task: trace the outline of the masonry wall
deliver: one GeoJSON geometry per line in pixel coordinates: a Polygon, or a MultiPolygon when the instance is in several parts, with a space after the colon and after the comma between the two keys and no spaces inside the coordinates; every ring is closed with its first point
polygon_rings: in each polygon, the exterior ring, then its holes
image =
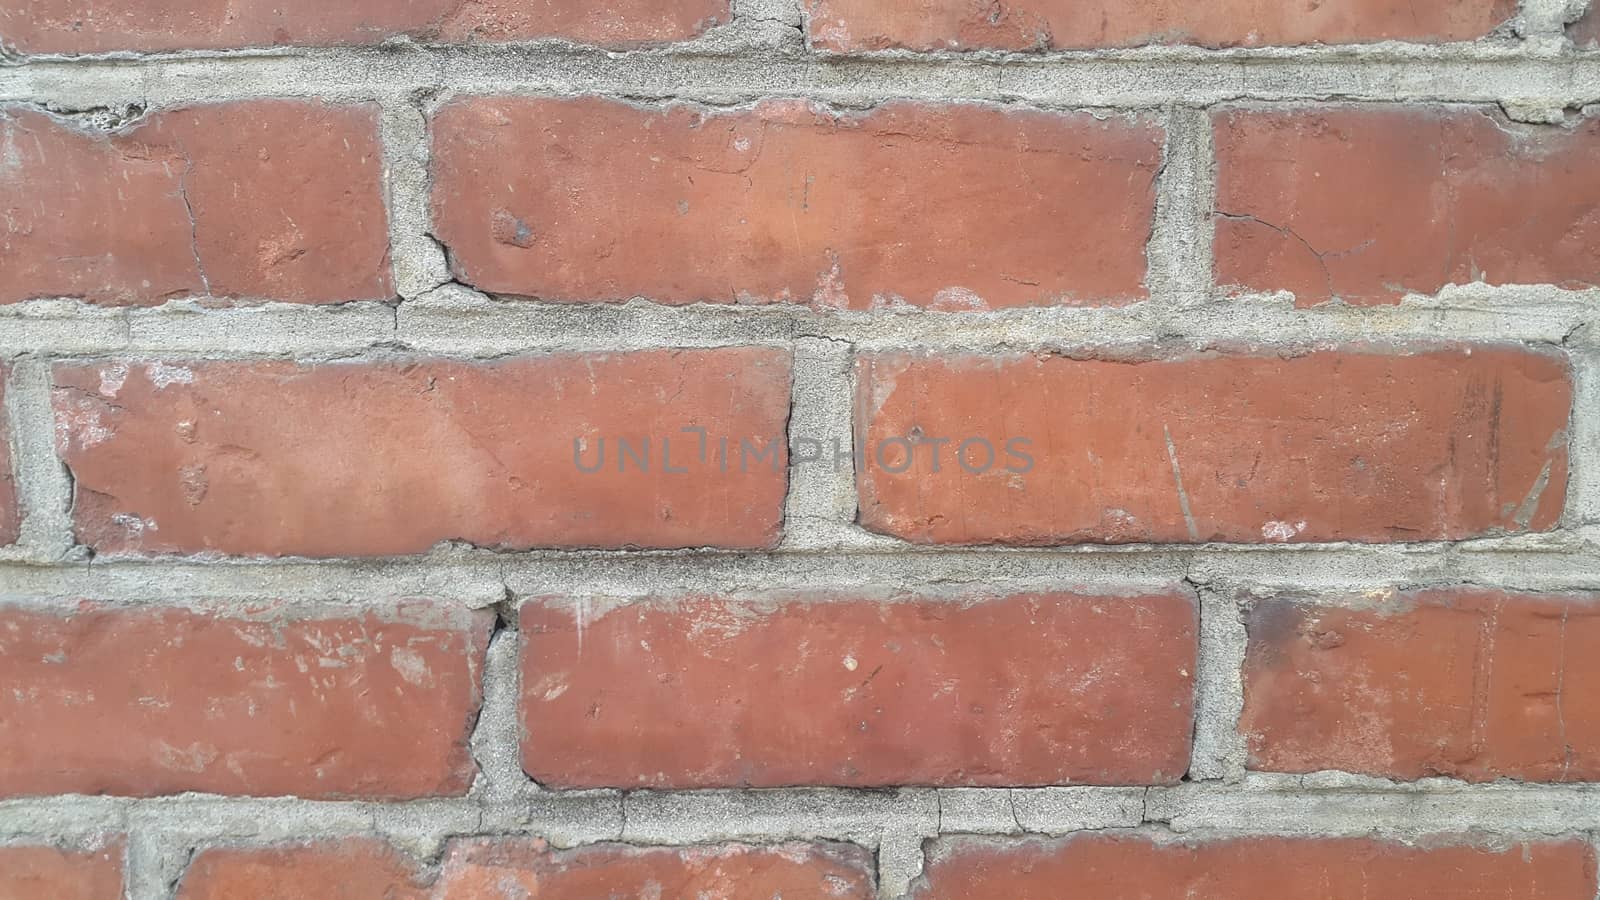
{"type": "Polygon", "coordinates": [[[1582,2],[1215,4],[820,0],[158,4],[134,0],[0,2],[0,895],[70,897],[424,896],[1049,897],[1069,886],[1087,896],[1596,898],[1600,813],[1600,329],[1600,30],[1582,2]]]}

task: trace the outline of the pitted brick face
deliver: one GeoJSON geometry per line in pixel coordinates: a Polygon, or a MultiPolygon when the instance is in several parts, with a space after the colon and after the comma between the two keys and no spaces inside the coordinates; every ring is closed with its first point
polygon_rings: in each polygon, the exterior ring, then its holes
{"type": "Polygon", "coordinates": [[[376,104],[341,106],[312,102],[271,100],[204,105],[155,113],[132,127],[111,134],[87,132],[38,112],[0,106],[0,171],[0,204],[7,226],[0,234],[7,265],[0,267],[0,304],[39,298],[75,298],[102,305],[151,305],[186,297],[319,303],[391,299],[392,293],[376,104]]]}
{"type": "Polygon", "coordinates": [[[1000,4],[965,0],[934,0],[913,4],[891,0],[807,0],[810,42],[821,49],[846,52],[905,48],[915,50],[1020,50],[1113,48],[1183,43],[1207,47],[1258,47],[1403,41],[1434,43],[1480,39],[1510,19],[1516,12],[1515,0],[1473,0],[1402,5],[1375,0],[1340,0],[1298,5],[1262,0],[1228,0],[1196,3],[1177,0],[1014,0],[1000,4]]]}
{"type": "Polygon", "coordinates": [[[1309,838],[1251,837],[1226,840],[1157,842],[1141,836],[1080,835],[1059,840],[990,841],[966,838],[941,839],[932,843],[924,877],[910,895],[913,900],[1002,897],[1012,900],[1049,900],[1061,897],[1062,884],[1097,900],[1143,900],[1154,897],[1193,900],[1354,900],[1410,897],[1493,898],[1497,900],[1590,900],[1596,891],[1594,849],[1580,840],[1526,842],[1504,847],[1457,845],[1436,841],[1414,845],[1359,838],[1309,838]]]}
{"type": "Polygon", "coordinates": [[[559,788],[660,788],[937,785],[956,786],[1171,783],[1187,771],[1192,730],[1195,612],[1191,598],[1179,594],[1120,597],[1039,594],[995,598],[867,600],[844,597],[762,602],[700,597],[643,601],[607,610],[590,610],[585,599],[532,603],[521,611],[523,761],[534,780],[559,788]]]}
{"type": "Polygon", "coordinates": [[[1154,179],[1161,160],[1161,130],[1147,118],[893,102],[865,113],[835,112],[800,101],[768,101],[748,110],[721,112],[678,106],[649,110],[603,98],[573,99],[479,98],[450,103],[434,117],[433,204],[438,236],[451,250],[457,277],[483,290],[553,301],[613,301],[641,297],[662,302],[793,302],[856,310],[906,305],[952,310],[1069,304],[1120,304],[1144,298],[1145,246],[1154,209],[1154,179]]]}
{"type": "Polygon", "coordinates": [[[1572,401],[1570,374],[1562,355],[1493,347],[1462,347],[1406,354],[1356,346],[1286,357],[1216,354],[1132,361],[1078,360],[1052,356],[865,354],[858,361],[856,411],[866,461],[858,470],[863,526],[926,544],[1018,544],[1368,541],[1423,541],[1552,528],[1561,514],[1567,478],[1567,427],[1572,401]]]}
{"type": "Polygon", "coordinates": [[[75,476],[78,538],[104,554],[220,553],[242,556],[377,556],[422,553],[438,542],[457,540],[490,547],[771,547],[779,535],[787,480],[783,447],[790,392],[790,355],[777,349],[730,349],[553,355],[482,363],[447,361],[305,365],[274,362],[113,363],[59,366],[55,373],[59,451],[75,476]]]}
{"type": "Polygon", "coordinates": [[[1600,659],[1584,649],[1600,638],[1600,597],[1457,590],[1407,594],[1377,593],[1370,608],[1332,608],[1277,598],[1256,604],[1248,619],[1250,641],[1245,670],[1245,706],[1239,727],[1249,746],[1253,769],[1289,772],[1340,770],[1400,779],[1442,776],[1480,782],[1504,778],[1544,782],[1593,781],[1600,776],[1600,659]]]}
{"type": "Polygon", "coordinates": [[[452,841],[436,876],[429,877],[390,847],[371,839],[351,839],[269,849],[208,849],[199,853],[179,887],[177,900],[234,900],[245,897],[380,897],[390,900],[473,900],[491,897],[522,897],[543,900],[589,900],[600,897],[699,898],[706,900],[765,900],[790,897],[823,900],[867,900],[875,896],[871,854],[860,847],[833,844],[709,845],[686,848],[648,848],[606,843],[572,850],[555,850],[539,839],[500,838],[452,841]]]}
{"type": "Polygon", "coordinates": [[[19,52],[33,54],[85,54],[124,50],[157,51],[288,46],[372,45],[398,37],[427,42],[491,42],[559,38],[577,42],[622,47],[686,40],[729,18],[728,0],[615,0],[602,4],[562,0],[358,0],[325,4],[310,0],[188,0],[179,4],[149,0],[0,0],[0,35],[19,52]]]}
{"type": "Polygon", "coordinates": [[[478,709],[479,681],[492,616],[415,603],[395,614],[361,613],[293,619],[263,602],[249,618],[166,607],[126,609],[88,603],[62,608],[0,607],[0,674],[9,687],[0,697],[0,795],[16,797],[70,793],[153,796],[191,791],[237,795],[406,799],[463,794],[475,770],[466,745],[478,709]]]}
{"type": "Polygon", "coordinates": [[[105,846],[90,850],[61,849],[56,847],[19,845],[0,847],[0,896],[9,900],[31,900],[36,897],[54,900],[119,900],[124,896],[122,840],[104,841],[105,846]]]}
{"type": "Polygon", "coordinates": [[[1495,285],[1547,283],[1580,290],[1600,285],[1600,178],[1600,119],[1587,119],[1567,128],[1534,128],[1497,122],[1489,113],[1426,108],[1233,109],[1214,115],[1217,172],[1215,233],[1216,279],[1220,286],[1253,291],[1292,291],[1301,307],[1339,299],[1354,305],[1398,302],[1409,293],[1431,295],[1450,285],[1484,282],[1495,285]]]}

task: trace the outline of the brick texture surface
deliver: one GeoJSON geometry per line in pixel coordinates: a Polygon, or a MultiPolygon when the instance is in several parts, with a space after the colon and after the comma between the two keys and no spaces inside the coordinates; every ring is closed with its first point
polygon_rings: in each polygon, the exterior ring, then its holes
{"type": "Polygon", "coordinates": [[[1600,0],[343,0],[0,0],[0,898],[739,900],[1084,897],[1105,900],[1597,900],[1600,797],[1600,626],[1600,25],[1600,0]]]}
{"type": "Polygon", "coordinates": [[[1248,0],[1188,4],[1179,0],[1093,0],[1087,3],[1064,0],[1022,0],[999,5],[960,0],[935,0],[918,4],[897,3],[893,0],[807,0],[810,39],[820,49],[845,52],[904,48],[922,50],[1119,48],[1156,44],[1190,44],[1208,47],[1243,47],[1359,43],[1398,40],[1427,43],[1480,39],[1515,15],[1517,5],[1509,0],[1473,0],[1408,8],[1375,0],[1332,0],[1307,7],[1248,0]]]}
{"type": "Polygon", "coordinates": [[[1363,839],[1297,839],[1264,837],[1206,842],[1158,843],[1135,836],[1082,836],[1056,841],[993,842],[967,839],[941,840],[933,849],[924,883],[911,893],[916,900],[992,897],[1032,900],[1060,897],[1063,883],[1099,900],[1142,900],[1154,897],[1181,897],[1187,900],[1363,900],[1370,897],[1409,898],[1440,897],[1510,900],[1589,900],[1596,890],[1594,850],[1582,840],[1523,843],[1501,849],[1471,846],[1414,846],[1363,839]]]}
{"type": "Polygon", "coordinates": [[[120,841],[96,850],[74,850],[45,846],[29,846],[23,845],[0,847],[0,900],[121,900],[123,896],[123,851],[120,841]]]}
{"type": "Polygon", "coordinates": [[[929,784],[946,785],[1139,784],[1173,782],[1186,772],[1192,724],[1195,609],[1182,595],[1116,597],[1040,594],[987,599],[874,602],[850,598],[762,603],[700,597],[599,609],[549,601],[524,608],[521,615],[524,766],[535,779],[555,787],[670,787],[929,784]]]}
{"type": "Polygon", "coordinates": [[[204,105],[153,114],[132,127],[109,134],[85,129],[20,107],[0,107],[0,143],[13,176],[0,180],[0,207],[7,225],[0,239],[8,263],[0,270],[0,304],[38,298],[70,297],[107,305],[150,305],[189,296],[319,303],[389,299],[392,295],[376,106],[273,100],[204,105]]]}
{"type": "Polygon", "coordinates": [[[648,848],[604,844],[568,851],[554,851],[538,839],[489,839],[453,842],[433,883],[391,848],[371,840],[354,840],[268,849],[218,848],[200,853],[179,886],[178,900],[239,900],[272,897],[380,897],[389,900],[478,900],[490,897],[536,897],[542,900],[585,900],[602,897],[691,897],[712,900],[766,900],[777,897],[862,900],[874,897],[870,854],[860,848],[837,845],[786,844],[763,847],[731,844],[685,848],[648,848]]]}
{"type": "Polygon", "coordinates": [[[670,42],[690,38],[729,16],[728,0],[615,0],[602,5],[568,0],[362,0],[331,4],[299,0],[195,0],[178,4],[154,0],[3,0],[0,4],[0,37],[20,52],[81,54],[122,50],[155,51],[301,45],[317,46],[374,44],[401,36],[428,42],[489,42],[556,38],[618,47],[670,42]]]}
{"type": "Polygon", "coordinates": [[[1484,37],[1518,12],[1510,0],[1471,0],[1465,3],[1437,3],[1409,8],[1375,0],[1333,0],[1313,6],[1292,6],[1248,0],[1185,4],[1176,0],[1094,0],[1090,4],[1061,0],[1035,0],[987,5],[960,0],[934,0],[916,5],[885,0],[808,0],[811,42],[823,50],[846,51],[883,50],[1071,50],[1174,43],[1205,46],[1290,46],[1311,43],[1370,43],[1396,39],[1419,43],[1440,43],[1484,37]]]}
{"type": "Polygon", "coordinates": [[[1494,531],[1548,530],[1560,515],[1567,476],[1566,431],[1571,403],[1570,377],[1560,356],[1507,349],[1458,347],[1408,355],[1354,347],[1287,357],[1209,355],[1126,362],[1025,355],[1011,357],[868,355],[858,364],[856,409],[866,462],[859,470],[862,523],[872,529],[922,543],[1047,545],[1087,542],[1201,542],[1408,541],[1463,538],[1494,531]]]}
{"type": "Polygon", "coordinates": [[[1555,284],[1576,288],[1600,285],[1600,181],[1584,176],[1600,167],[1600,120],[1591,119],[1567,129],[1511,127],[1485,112],[1416,108],[1335,108],[1324,110],[1231,110],[1214,115],[1217,163],[1216,276],[1218,283],[1262,291],[1291,290],[1301,306],[1339,299],[1355,305],[1398,301],[1409,292],[1430,295],[1449,285],[1481,281],[1491,284],[1555,284]]]}
{"type": "Polygon", "coordinates": [[[778,538],[786,480],[781,448],[790,399],[788,354],[762,348],[608,354],[567,354],[483,364],[433,360],[408,364],[112,363],[57,368],[55,398],[60,450],[76,479],[75,517],[80,540],[105,553],[223,553],[240,555],[363,556],[419,553],[440,541],[459,540],[492,547],[767,547],[778,538]]]}
{"type": "Polygon", "coordinates": [[[477,711],[482,660],[491,617],[414,604],[393,617],[371,611],[311,618],[285,618],[266,603],[250,617],[168,608],[123,609],[88,603],[61,609],[0,608],[0,671],[8,687],[0,701],[0,796],[70,793],[150,796],[188,791],[265,796],[408,798],[465,793],[475,769],[466,742],[477,711]]]}
{"type": "Polygon", "coordinates": [[[1249,742],[1251,765],[1258,769],[1299,772],[1335,769],[1403,779],[1442,775],[1469,780],[1591,781],[1600,776],[1600,711],[1592,699],[1600,682],[1600,661],[1581,650],[1600,634],[1600,598],[1465,590],[1389,595],[1371,609],[1325,608],[1279,599],[1256,604],[1249,618],[1250,645],[1245,669],[1246,703],[1239,727],[1249,742]]]}
{"type": "Polygon", "coordinates": [[[556,301],[650,299],[669,303],[794,301],[855,310],[905,304],[951,309],[1127,302],[1144,296],[1145,246],[1154,206],[1153,181],[1161,156],[1161,130],[1144,118],[1002,110],[987,106],[889,103],[867,113],[832,112],[802,101],[770,101],[745,111],[721,112],[678,106],[650,111],[607,99],[478,98],[447,105],[434,119],[434,206],[439,237],[452,249],[457,277],[486,290],[556,301]]]}

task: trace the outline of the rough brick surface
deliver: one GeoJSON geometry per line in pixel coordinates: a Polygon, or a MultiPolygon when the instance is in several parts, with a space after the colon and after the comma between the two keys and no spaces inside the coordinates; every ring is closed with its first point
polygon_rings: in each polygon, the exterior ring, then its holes
{"type": "Polygon", "coordinates": [[[751,602],[706,598],[639,602],[604,610],[565,600],[531,604],[521,609],[524,767],[537,780],[552,787],[674,787],[822,785],[945,785],[1138,784],[1176,781],[1188,768],[1195,647],[1195,609],[1186,596],[1098,597],[1041,593],[995,599],[870,601],[857,599],[751,602]]]}
{"type": "Polygon", "coordinates": [[[1387,596],[1371,609],[1326,608],[1282,599],[1259,602],[1248,617],[1250,641],[1245,671],[1246,706],[1239,726],[1250,747],[1250,766],[1259,769],[1298,772],[1335,769],[1406,779],[1441,775],[1482,782],[1504,777],[1532,781],[1593,781],[1600,777],[1600,661],[1587,649],[1600,639],[1600,598],[1460,590],[1387,596]]]}
{"type": "Polygon", "coordinates": [[[923,881],[911,892],[915,900],[1002,897],[1012,900],[1045,900],[1062,897],[1062,886],[1070,884],[1076,895],[1103,900],[1141,900],[1182,897],[1186,900],[1365,900],[1369,898],[1446,898],[1488,900],[1591,900],[1596,891],[1594,850],[1584,841],[1528,842],[1499,849],[1462,845],[1407,845],[1364,839],[1298,839],[1262,837],[1207,842],[1157,843],[1141,837],[1087,835],[1057,840],[989,841],[978,839],[942,839],[933,845],[923,881]]]}
{"type": "Polygon", "coordinates": [[[1415,541],[1551,528],[1561,514],[1567,478],[1567,427],[1573,391],[1562,356],[1496,347],[1455,348],[1409,354],[1351,347],[1289,356],[1204,355],[1139,362],[1076,360],[1056,356],[942,357],[869,353],[858,362],[857,435],[865,437],[860,519],[866,527],[921,543],[967,543],[1415,541]],[[1032,465],[1008,451],[1008,442],[1020,438],[1032,465]],[[956,454],[967,440],[986,440],[994,456],[974,442],[958,464],[956,454]]]}
{"type": "Polygon", "coordinates": [[[123,896],[123,850],[119,841],[96,850],[67,850],[45,846],[0,846],[0,900],[121,900],[123,896]]]}
{"type": "Polygon", "coordinates": [[[1567,129],[1506,125],[1485,112],[1399,107],[1228,111],[1214,114],[1217,175],[1215,238],[1217,283],[1260,291],[1291,290],[1300,306],[1338,299],[1354,304],[1396,302],[1409,292],[1431,295],[1447,285],[1483,281],[1491,284],[1548,283],[1575,288],[1600,285],[1600,178],[1600,119],[1590,118],[1567,129]]]}
{"type": "Polygon", "coordinates": [[[13,543],[19,535],[20,515],[11,455],[11,438],[8,412],[6,404],[6,386],[9,373],[5,366],[0,366],[0,546],[13,543]]]}
{"type": "Polygon", "coordinates": [[[416,865],[384,843],[370,839],[354,838],[323,843],[269,848],[210,848],[199,851],[178,884],[177,900],[244,900],[314,897],[382,898],[386,900],[422,900],[426,895],[416,865]]]}
{"type": "Polygon", "coordinates": [[[782,455],[790,392],[789,355],[782,350],[734,349],[557,355],[480,364],[441,361],[299,365],[287,363],[107,363],[56,368],[58,448],[76,479],[75,520],[80,541],[108,553],[218,552],[239,555],[367,556],[418,553],[445,539],[499,547],[767,547],[778,540],[787,478],[782,455]],[[699,455],[700,436],[681,429],[703,428],[707,453],[699,455]],[[664,470],[668,440],[673,471],[664,470]]]}
{"type": "Polygon", "coordinates": [[[1600,49],[1600,8],[1591,8],[1588,14],[1581,18],[1568,29],[1569,36],[1579,49],[1600,49]]]}
{"type": "Polygon", "coordinates": [[[478,98],[449,104],[433,119],[436,233],[451,248],[457,276],[485,290],[555,300],[624,300],[638,295],[666,303],[795,301],[858,309],[902,303],[951,309],[1129,301],[1144,297],[1145,247],[1154,206],[1153,180],[1161,158],[1161,130],[1147,119],[894,102],[865,113],[837,113],[799,101],[771,101],[743,111],[717,112],[678,106],[650,109],[593,97],[574,99],[478,98]]]}
{"type": "Polygon", "coordinates": [[[389,299],[392,295],[376,105],[334,106],[302,101],[254,101],[192,107],[154,114],[130,128],[110,134],[83,130],[37,112],[0,106],[0,148],[9,177],[0,178],[0,210],[7,227],[0,231],[0,304],[36,298],[70,297],[108,305],[149,305],[188,295],[314,303],[389,299]]]}
{"type": "Polygon", "coordinates": [[[464,793],[475,770],[466,745],[480,697],[478,679],[492,615],[412,604],[396,615],[365,612],[296,619],[267,605],[249,617],[171,608],[118,608],[84,604],[68,609],[0,608],[0,676],[8,687],[0,696],[0,796],[73,793],[147,796],[192,791],[228,794],[406,798],[464,793]]]}
{"type": "Polygon", "coordinates": [[[862,51],[901,48],[920,50],[971,49],[1023,50],[1128,47],[1152,44],[1192,44],[1209,47],[1360,43],[1395,40],[1429,43],[1477,39],[1488,34],[1517,12],[1514,0],[1473,0],[1405,6],[1376,0],[1331,0],[1307,6],[1249,0],[1197,3],[1180,0],[1019,0],[1003,3],[986,3],[975,0],[930,0],[914,4],[891,0],[807,0],[810,39],[815,47],[836,51],[862,51]]]}
{"type": "Polygon", "coordinates": [[[711,900],[766,900],[778,897],[861,900],[873,897],[872,854],[856,846],[791,844],[757,847],[733,844],[687,848],[647,848],[604,844],[566,851],[554,851],[537,839],[453,841],[434,883],[425,884],[416,867],[385,845],[369,840],[351,840],[273,849],[211,849],[200,852],[179,885],[178,900],[237,900],[261,897],[370,897],[388,900],[474,900],[491,897],[536,897],[542,900],[588,900],[600,897],[677,897],[711,900]]]}
{"type": "Polygon", "coordinates": [[[298,45],[374,44],[400,35],[431,42],[517,41],[552,37],[616,47],[692,38],[710,25],[729,19],[728,0],[615,0],[602,4],[565,0],[362,0],[322,4],[311,0],[188,0],[182,4],[149,0],[0,0],[0,36],[21,53],[93,53],[120,50],[152,51],[298,45]]]}
{"type": "Polygon", "coordinates": [[[733,844],[680,848],[647,848],[605,844],[568,851],[552,851],[536,840],[508,841],[482,840],[456,843],[444,864],[437,895],[443,900],[474,900],[497,891],[510,896],[536,896],[543,900],[585,900],[589,898],[670,896],[716,900],[767,900],[771,898],[838,898],[842,900],[867,900],[875,896],[872,855],[858,846],[825,844],[786,844],[758,847],[733,844]]]}

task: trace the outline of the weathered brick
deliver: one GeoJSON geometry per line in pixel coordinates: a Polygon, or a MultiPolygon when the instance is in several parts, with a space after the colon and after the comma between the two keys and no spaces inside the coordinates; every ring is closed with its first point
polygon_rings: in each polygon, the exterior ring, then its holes
{"type": "Polygon", "coordinates": [[[1365,900],[1369,898],[1493,898],[1497,900],[1591,900],[1596,891],[1594,850],[1580,840],[1524,842],[1498,848],[1430,841],[1416,846],[1361,838],[1334,839],[1255,837],[1210,841],[1158,842],[1136,836],[1081,835],[1057,840],[994,841],[968,838],[941,839],[932,846],[923,879],[910,894],[918,900],[988,897],[1031,900],[1062,897],[1062,885],[1071,885],[1074,894],[1104,900],[1145,900],[1152,897],[1192,900],[1365,900]]]}
{"type": "Polygon", "coordinates": [[[359,0],[325,4],[310,0],[187,0],[181,4],[155,0],[0,0],[0,36],[19,52],[81,54],[120,50],[151,51],[302,45],[370,45],[400,36],[430,42],[520,41],[553,38],[620,47],[685,40],[730,17],[728,0],[610,0],[603,4],[564,0],[359,0]]]}
{"type": "Polygon", "coordinates": [[[1569,128],[1507,125],[1480,111],[1412,107],[1231,111],[1214,114],[1217,179],[1215,234],[1217,283],[1257,291],[1288,290],[1302,307],[1336,299],[1355,304],[1397,302],[1409,292],[1432,295],[1447,285],[1482,281],[1490,284],[1547,283],[1574,288],[1600,285],[1600,133],[1600,119],[1589,119],[1569,128]]]}
{"type": "Polygon", "coordinates": [[[362,837],[336,841],[267,848],[216,847],[199,850],[178,884],[176,900],[266,900],[272,898],[346,897],[391,900],[423,900],[427,895],[416,864],[382,842],[362,837]]]}
{"type": "Polygon", "coordinates": [[[740,112],[675,106],[646,109],[618,101],[587,97],[574,99],[474,98],[447,104],[433,119],[436,233],[450,247],[457,277],[488,291],[559,301],[623,300],[639,296],[667,303],[791,301],[860,309],[904,303],[946,309],[1127,302],[1144,297],[1145,248],[1154,206],[1153,180],[1161,158],[1161,130],[1148,118],[897,102],[866,112],[835,112],[800,101],[770,101],[740,112]]]}
{"type": "Polygon", "coordinates": [[[540,840],[467,840],[454,844],[444,864],[436,894],[439,900],[472,900],[493,895],[536,896],[542,900],[588,900],[601,897],[677,897],[716,900],[767,900],[771,898],[838,898],[842,900],[868,900],[875,896],[872,854],[854,845],[793,843],[759,847],[731,844],[678,848],[644,848],[618,844],[605,844],[564,851],[549,850],[540,840]]]}
{"type": "Polygon", "coordinates": [[[15,477],[11,457],[11,439],[6,402],[6,386],[9,375],[7,368],[0,364],[0,545],[13,544],[19,536],[20,522],[20,512],[15,484],[15,477]]]}
{"type": "Polygon", "coordinates": [[[1600,775],[1600,660],[1582,650],[1600,637],[1600,597],[1524,594],[1462,589],[1386,596],[1373,607],[1337,608],[1280,599],[1257,602],[1248,619],[1250,640],[1245,671],[1246,703],[1239,727],[1248,742],[1251,768],[1297,772],[1334,769],[1406,779],[1440,775],[1472,780],[1593,781],[1600,775]]]}
{"type": "Polygon", "coordinates": [[[834,844],[787,844],[759,847],[731,844],[685,848],[645,848],[607,843],[566,851],[551,850],[541,839],[466,839],[451,843],[437,878],[426,884],[417,867],[380,842],[362,839],[269,849],[211,848],[200,852],[179,886],[178,900],[238,900],[261,897],[381,897],[385,900],[475,900],[490,897],[537,897],[541,900],[588,900],[600,897],[674,897],[725,900],[766,900],[770,897],[868,899],[873,895],[872,855],[860,847],[834,844]]]}
{"type": "Polygon", "coordinates": [[[1600,7],[1591,8],[1589,12],[1568,28],[1569,37],[1579,49],[1600,49],[1600,7]]]}
{"type": "Polygon", "coordinates": [[[369,612],[296,617],[268,603],[244,615],[166,607],[115,608],[86,603],[70,608],[0,607],[0,676],[8,688],[0,694],[0,796],[72,793],[147,796],[193,791],[225,794],[405,798],[464,793],[475,770],[466,745],[479,702],[478,678],[492,616],[413,603],[392,614],[369,612]]]}
{"type": "Polygon", "coordinates": [[[1491,346],[1453,347],[1410,353],[1356,346],[1285,356],[1205,354],[1136,361],[1080,360],[1044,355],[930,357],[905,354],[868,354],[857,363],[857,434],[866,458],[858,470],[862,525],[919,543],[1052,545],[1086,542],[1418,541],[1550,529],[1562,513],[1567,475],[1567,426],[1573,393],[1563,355],[1491,346]],[[1031,463],[1009,450],[1017,439],[1031,463]]]}
{"type": "Polygon", "coordinates": [[[789,355],[776,349],[730,349],[553,355],[485,363],[441,361],[304,365],[280,362],[110,363],[56,367],[57,446],[76,480],[75,522],[80,541],[108,553],[218,552],[239,555],[366,556],[417,553],[448,539],[498,547],[768,547],[779,537],[787,478],[782,455],[790,392],[789,355]],[[700,436],[682,429],[704,428],[707,453],[700,455],[700,436]],[[668,440],[673,471],[664,471],[668,440]],[[621,439],[636,453],[624,458],[621,439]]]}
{"type": "Polygon", "coordinates": [[[696,788],[721,786],[1145,784],[1177,781],[1187,770],[1192,729],[1195,611],[1190,598],[1177,594],[1120,597],[1038,594],[997,598],[867,600],[854,598],[739,600],[701,597],[642,601],[609,609],[592,609],[587,600],[534,602],[521,609],[523,766],[538,781],[550,787],[696,788]]]}
{"type": "Polygon", "coordinates": [[[1133,47],[1152,44],[1187,44],[1215,47],[1369,43],[1390,40],[1430,43],[1470,40],[1486,36],[1516,13],[1515,0],[1490,0],[1404,5],[1375,0],[1330,0],[1307,6],[1244,0],[1197,3],[1180,0],[1012,0],[1003,4],[958,0],[925,0],[916,4],[888,0],[807,0],[809,33],[813,46],[843,52],[904,48],[919,50],[1005,49],[1010,50],[1133,47]]]}
{"type": "Polygon", "coordinates": [[[107,305],[148,305],[190,295],[313,303],[388,299],[392,296],[376,105],[332,106],[315,102],[266,100],[191,107],[153,114],[134,126],[114,133],[91,132],[29,109],[0,107],[0,146],[12,175],[0,180],[0,210],[9,226],[0,235],[6,265],[0,268],[0,304],[36,298],[69,297],[107,305]]]}
{"type": "Polygon", "coordinates": [[[0,899],[9,900],[122,900],[123,894],[123,852],[121,842],[115,841],[95,850],[69,850],[46,846],[17,845],[0,847],[0,899]]]}

